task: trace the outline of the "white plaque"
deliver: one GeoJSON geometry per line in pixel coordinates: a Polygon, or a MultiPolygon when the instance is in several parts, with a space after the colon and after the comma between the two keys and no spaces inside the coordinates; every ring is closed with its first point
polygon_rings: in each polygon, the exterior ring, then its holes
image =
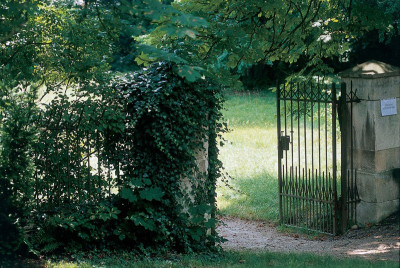
{"type": "Polygon", "coordinates": [[[393,98],[389,99],[382,99],[381,102],[381,110],[382,116],[396,115],[397,113],[396,98],[393,98]]]}

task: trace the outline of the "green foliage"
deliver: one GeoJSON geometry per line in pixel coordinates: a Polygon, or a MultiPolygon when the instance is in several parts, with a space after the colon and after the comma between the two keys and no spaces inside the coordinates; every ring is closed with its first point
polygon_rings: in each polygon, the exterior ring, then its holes
{"type": "Polygon", "coordinates": [[[136,225],[144,228],[143,233],[162,243],[165,247],[180,251],[198,250],[214,243],[215,237],[207,237],[207,230],[213,226],[212,221],[208,221],[205,215],[213,215],[215,199],[215,181],[218,176],[219,162],[212,156],[210,166],[214,169],[211,176],[201,173],[196,165],[196,154],[206,140],[210,144],[207,150],[216,146],[214,130],[219,131],[220,127],[216,123],[220,116],[219,110],[221,101],[217,87],[204,81],[193,83],[187,83],[179,74],[179,69],[172,64],[154,64],[146,71],[125,78],[127,82],[117,84],[118,91],[122,93],[127,101],[127,126],[124,133],[126,145],[123,155],[121,168],[124,174],[125,186],[120,193],[122,198],[135,206],[137,210],[127,211],[127,218],[136,225]],[[191,192],[182,188],[182,178],[187,178],[191,185],[191,192]],[[144,210],[137,209],[143,206],[144,210]]]}
{"type": "MultiPolygon", "coordinates": [[[[5,117],[2,136],[2,188],[6,194],[3,205],[10,201],[15,212],[11,218],[5,220],[3,225],[7,227],[11,219],[18,219],[19,225],[12,225],[19,239],[11,238],[20,244],[24,241],[34,254],[51,254],[84,250],[111,248],[123,248],[149,252],[173,251],[182,252],[206,250],[214,247],[218,238],[215,232],[208,232],[215,228],[215,183],[219,176],[220,163],[217,159],[216,136],[223,126],[219,124],[221,99],[218,87],[205,81],[190,83],[174,72],[179,69],[174,64],[160,63],[141,71],[118,78],[113,84],[82,86],[74,84],[67,90],[53,86],[51,100],[39,105],[40,109],[32,102],[30,107],[14,105],[6,111],[11,114],[5,117]],[[199,150],[210,150],[210,165],[207,173],[200,172],[196,164],[196,156],[199,150]],[[189,189],[183,186],[184,177],[190,185],[189,189]]],[[[5,241],[5,246],[12,245],[11,241],[5,241]]]]}
{"type": "MultiPolygon", "coordinates": [[[[160,48],[145,46],[148,51],[160,54],[173,63],[150,67],[112,85],[113,74],[109,71],[124,38],[131,41],[136,37],[149,32],[156,27],[149,22],[167,22],[179,30],[179,38],[195,36],[194,27],[205,24],[204,20],[178,11],[157,1],[47,1],[2,1],[1,8],[0,101],[1,199],[1,225],[9,231],[7,236],[2,237],[1,252],[16,252],[20,244],[26,243],[36,255],[108,247],[135,248],[141,252],[147,249],[184,251],[203,250],[214,246],[217,237],[215,232],[206,233],[216,225],[212,218],[215,213],[215,181],[218,177],[220,164],[217,159],[216,131],[222,127],[217,123],[221,99],[218,87],[199,80],[202,70],[183,58],[160,48]],[[208,174],[200,173],[195,164],[195,156],[206,140],[211,154],[208,174]],[[184,190],[180,182],[186,177],[193,187],[184,190]]],[[[142,57],[146,62],[153,56],[143,50],[142,57]]],[[[159,30],[172,33],[171,28],[159,30]]],[[[131,58],[137,55],[133,48],[131,58]]]]}
{"type": "Polygon", "coordinates": [[[26,217],[29,213],[29,209],[32,201],[32,180],[28,179],[32,177],[34,170],[32,159],[32,144],[35,140],[36,131],[32,124],[33,118],[35,114],[35,108],[29,98],[28,99],[23,92],[10,101],[10,108],[3,113],[3,123],[0,134],[0,200],[0,229],[2,230],[0,234],[0,258],[3,256],[14,257],[14,255],[20,248],[24,238],[20,228],[26,224],[26,217]]]}
{"type": "Polygon", "coordinates": [[[398,5],[375,0],[355,1],[347,0],[343,1],[313,0],[302,1],[298,0],[276,0],[267,2],[258,0],[246,1],[208,1],[186,0],[172,4],[182,14],[188,14],[202,18],[207,21],[199,25],[189,25],[191,34],[179,34],[186,29],[186,25],[180,27],[172,20],[157,20],[156,29],[143,39],[144,43],[152,45],[158,49],[158,54],[151,50],[147,50],[144,54],[151,55],[153,60],[160,58],[170,57],[183,65],[201,67],[201,74],[212,76],[219,82],[233,88],[240,88],[239,74],[243,76],[246,69],[256,64],[263,64],[270,65],[281,62],[286,63],[292,67],[286,69],[291,72],[300,72],[300,75],[323,75],[330,74],[340,66],[340,62],[348,60],[347,54],[352,49],[351,45],[365,34],[372,31],[378,31],[381,39],[385,40],[396,32],[398,12],[398,5]]]}

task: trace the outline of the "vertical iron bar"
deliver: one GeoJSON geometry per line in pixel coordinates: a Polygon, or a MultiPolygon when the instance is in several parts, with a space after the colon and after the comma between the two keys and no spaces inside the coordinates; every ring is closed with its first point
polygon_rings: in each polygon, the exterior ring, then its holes
{"type": "Polygon", "coordinates": [[[351,196],[350,187],[350,174],[351,170],[349,168],[347,171],[347,186],[348,186],[346,190],[347,192],[347,198],[346,203],[348,207],[347,212],[347,220],[346,225],[348,225],[350,220],[351,220],[351,205],[350,194],[351,196]]]}
{"type": "MultiPolygon", "coordinates": [[[[319,231],[320,229],[320,218],[318,212],[318,201],[315,201],[314,204],[314,212],[316,220],[316,225],[319,231]]],[[[315,193],[315,199],[317,200],[319,199],[318,186],[318,171],[319,170],[315,169],[315,193]]]]}
{"type": "Polygon", "coordinates": [[[328,112],[327,105],[328,97],[326,93],[325,106],[325,140],[325,174],[329,173],[328,172],[328,128],[327,130],[328,124],[328,120],[327,122],[328,116],[328,112]]]}
{"type": "Polygon", "coordinates": [[[77,184],[78,192],[79,202],[82,202],[82,185],[81,170],[81,166],[80,149],[79,145],[80,141],[80,134],[78,129],[76,137],[76,146],[77,150],[76,155],[77,175],[77,184]]]}
{"type": "Polygon", "coordinates": [[[336,212],[337,204],[337,187],[336,183],[337,173],[337,164],[336,137],[336,107],[337,103],[336,96],[336,88],[334,83],[332,83],[332,145],[333,169],[332,173],[333,177],[332,176],[333,192],[333,198],[332,202],[333,206],[333,234],[337,234],[337,216],[336,212]]]}
{"type": "Polygon", "coordinates": [[[91,195],[91,182],[90,165],[90,141],[89,132],[87,132],[87,169],[88,167],[87,176],[88,194],[88,199],[90,199],[91,195]]]}
{"type": "Polygon", "coordinates": [[[281,128],[280,107],[280,85],[278,81],[277,83],[277,94],[276,92],[277,100],[277,124],[278,154],[278,178],[279,198],[279,213],[280,221],[281,225],[283,223],[282,206],[282,166],[281,157],[282,151],[280,139],[281,132],[281,128]]]}
{"type": "MultiPolygon", "coordinates": [[[[297,159],[298,165],[298,191],[299,195],[302,194],[302,185],[301,166],[301,148],[300,121],[301,123],[300,116],[300,99],[301,95],[300,84],[296,82],[297,98],[297,113],[298,127],[297,131],[298,139],[298,143],[297,147],[298,153],[298,161],[297,159]]],[[[301,218],[302,212],[302,199],[297,199],[296,202],[297,203],[300,216],[301,218]]]]}
{"type": "MultiPolygon", "coordinates": [[[[326,230],[325,225],[326,227],[326,219],[325,215],[326,213],[325,202],[321,202],[322,206],[322,230],[324,231],[326,230]]],[[[323,170],[322,177],[322,198],[320,199],[324,200],[325,194],[325,173],[323,170]]]]}
{"type": "Polygon", "coordinates": [[[318,116],[318,142],[319,146],[318,150],[319,168],[318,167],[319,173],[319,177],[321,177],[322,166],[321,163],[321,104],[322,98],[320,90],[319,77],[318,79],[318,116]]]}
{"type": "MultiPolygon", "coordinates": [[[[36,207],[37,211],[39,208],[39,197],[38,176],[38,168],[36,164],[35,167],[35,191],[36,207]]],[[[36,160],[36,157],[35,158],[36,160]]]]}
{"type": "MultiPolygon", "coordinates": [[[[350,155],[351,167],[350,165],[351,173],[351,178],[350,176],[351,182],[350,181],[351,189],[351,195],[350,195],[352,198],[353,199],[354,194],[354,180],[353,182],[354,174],[354,169],[353,146],[354,146],[353,141],[353,102],[351,98],[350,101],[350,123],[351,121],[350,128],[350,155]]],[[[351,211],[351,220],[354,221],[355,219],[354,220],[355,203],[352,202],[351,211]]],[[[351,80],[351,84],[350,95],[352,99],[353,97],[353,84],[351,80]]],[[[350,200],[353,201],[355,201],[354,200],[350,200]]]]}
{"type": "Polygon", "coordinates": [[[301,138],[300,133],[300,90],[299,83],[297,83],[297,95],[298,93],[297,100],[297,111],[298,127],[297,131],[298,137],[298,144],[297,148],[298,150],[298,163],[299,173],[300,175],[301,167],[301,161],[300,149],[301,147],[300,136],[301,138]]]}
{"type": "Polygon", "coordinates": [[[302,214],[301,225],[304,226],[304,224],[307,228],[307,225],[305,221],[304,220],[304,215],[306,210],[305,205],[306,207],[306,203],[305,196],[306,198],[305,188],[307,187],[303,187],[303,186],[305,183],[305,175],[306,177],[305,171],[303,166],[302,171],[302,179],[301,177],[302,182],[302,197],[304,197],[300,199],[301,201],[301,216],[302,214]]]}
{"type": "MultiPolygon", "coordinates": [[[[283,218],[285,223],[289,223],[288,220],[288,199],[289,197],[284,195],[282,196],[283,208],[283,218]]],[[[284,163],[281,168],[282,168],[282,188],[283,194],[288,194],[287,187],[287,179],[285,176],[284,170],[285,168],[284,163]]]]}
{"type": "Polygon", "coordinates": [[[101,179],[101,156],[100,139],[100,134],[98,130],[97,130],[96,134],[96,138],[97,156],[97,167],[98,185],[98,200],[100,201],[102,196],[101,179]]]}
{"type": "Polygon", "coordinates": [[[69,158],[70,150],[70,134],[68,128],[66,133],[67,145],[67,182],[68,202],[70,202],[71,185],[70,184],[70,156],[69,158]]]}
{"type": "Polygon", "coordinates": [[[312,198],[311,181],[311,172],[309,168],[308,171],[308,181],[309,179],[308,188],[308,195],[307,193],[308,199],[307,206],[308,218],[309,228],[312,228],[312,198]]]}
{"type": "Polygon", "coordinates": [[[314,221],[315,216],[314,209],[314,195],[315,191],[314,190],[314,132],[313,134],[314,126],[313,122],[314,120],[314,113],[313,109],[314,101],[314,89],[312,81],[310,84],[311,89],[310,94],[310,101],[311,129],[311,174],[310,178],[311,182],[310,187],[310,196],[312,199],[310,203],[310,207],[311,217],[310,217],[314,226],[315,226],[314,221]]]}
{"type": "Polygon", "coordinates": [[[357,170],[354,170],[354,176],[355,174],[354,181],[355,185],[354,190],[354,207],[355,205],[354,210],[354,221],[356,224],[357,216],[357,211],[356,206],[358,201],[358,197],[357,182],[357,170]]]}
{"type": "MultiPolygon", "coordinates": [[[[55,145],[55,151],[57,155],[56,162],[57,160],[56,166],[57,172],[56,176],[58,185],[54,192],[55,192],[55,204],[57,205],[61,204],[59,202],[61,198],[61,187],[62,183],[61,178],[61,172],[60,168],[61,162],[60,160],[61,150],[59,150],[58,139],[59,141],[59,137],[57,134],[57,137],[55,145]]],[[[56,185],[53,186],[56,187],[56,185]]],[[[60,138],[61,140],[61,137],[60,138]]]]}
{"type": "Polygon", "coordinates": [[[344,233],[347,226],[347,168],[347,119],[346,106],[347,108],[346,99],[346,84],[342,82],[341,87],[340,109],[341,123],[341,176],[341,205],[342,209],[341,213],[342,217],[341,224],[341,232],[344,233]]]}
{"type": "MultiPolygon", "coordinates": [[[[295,179],[296,181],[300,181],[300,171],[299,169],[297,173],[297,165],[296,167],[296,175],[295,179]]],[[[299,209],[299,204],[298,203],[300,202],[296,202],[297,209],[299,209]]],[[[298,213],[297,215],[296,213],[296,217],[299,217],[298,213]]],[[[298,221],[296,218],[296,223],[298,221]]]]}
{"type": "MultiPolygon", "coordinates": [[[[294,147],[293,149],[294,143],[294,138],[293,119],[293,100],[294,96],[293,83],[291,83],[290,98],[290,111],[291,115],[290,122],[290,135],[291,141],[290,139],[291,147],[291,168],[290,166],[291,173],[290,175],[294,184],[294,193],[297,193],[297,179],[294,175],[294,169],[293,171],[294,163],[294,147]]],[[[295,218],[298,219],[298,209],[296,203],[295,206],[295,218]]]]}
{"type": "Polygon", "coordinates": [[[321,197],[322,185],[321,180],[322,182],[322,175],[321,177],[322,168],[321,147],[321,141],[322,143],[321,134],[321,101],[323,101],[321,91],[322,90],[320,87],[319,76],[318,79],[317,87],[318,101],[318,171],[316,181],[316,186],[318,199],[317,204],[317,209],[316,207],[318,218],[319,224],[319,228],[322,232],[322,219],[320,216],[322,212],[321,199],[323,199],[319,197],[321,197]]]}
{"type": "MultiPolygon", "coordinates": [[[[308,188],[307,167],[307,87],[306,83],[303,83],[304,104],[304,109],[303,114],[304,118],[303,118],[304,138],[304,173],[303,178],[305,187],[304,190],[304,198],[308,198],[308,188]]],[[[307,199],[302,199],[306,201],[304,203],[303,214],[305,214],[305,224],[307,228],[309,227],[308,222],[308,206],[307,208],[308,203],[307,199]]]]}

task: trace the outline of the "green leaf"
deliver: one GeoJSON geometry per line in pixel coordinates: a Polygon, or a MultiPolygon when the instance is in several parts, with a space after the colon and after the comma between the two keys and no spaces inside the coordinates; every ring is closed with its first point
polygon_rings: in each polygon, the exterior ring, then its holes
{"type": "Polygon", "coordinates": [[[131,202],[132,202],[132,203],[137,201],[137,196],[133,193],[132,189],[128,188],[123,188],[122,190],[121,188],[120,194],[122,198],[127,199],[131,202]]]}
{"type": "Polygon", "coordinates": [[[135,58],[135,62],[136,61],[138,65],[143,65],[147,67],[154,59],[149,56],[149,55],[142,52],[139,56],[135,58]]]}
{"type": "Polygon", "coordinates": [[[183,65],[179,67],[178,66],[177,71],[178,75],[186,79],[187,79],[188,82],[193,82],[201,78],[202,76],[203,75],[199,72],[202,71],[202,68],[193,66],[185,65],[183,65]]]}
{"type": "Polygon", "coordinates": [[[146,200],[151,201],[153,200],[160,201],[164,194],[161,188],[159,187],[154,187],[152,188],[147,188],[141,191],[140,193],[140,197],[146,200]]]}
{"type": "Polygon", "coordinates": [[[143,213],[138,214],[140,215],[135,215],[130,217],[131,220],[138,226],[142,226],[146,229],[152,231],[153,231],[157,228],[156,227],[154,220],[150,218],[147,218],[145,214],[143,213]]]}

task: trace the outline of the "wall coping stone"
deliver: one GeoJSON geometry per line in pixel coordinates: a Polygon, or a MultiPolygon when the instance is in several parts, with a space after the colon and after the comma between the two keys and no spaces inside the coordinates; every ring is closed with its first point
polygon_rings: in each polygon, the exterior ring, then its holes
{"type": "Polygon", "coordinates": [[[372,79],[385,77],[400,76],[400,68],[395,66],[378,61],[374,60],[371,60],[358,65],[354,67],[338,73],[341,78],[363,78],[372,79]]]}

